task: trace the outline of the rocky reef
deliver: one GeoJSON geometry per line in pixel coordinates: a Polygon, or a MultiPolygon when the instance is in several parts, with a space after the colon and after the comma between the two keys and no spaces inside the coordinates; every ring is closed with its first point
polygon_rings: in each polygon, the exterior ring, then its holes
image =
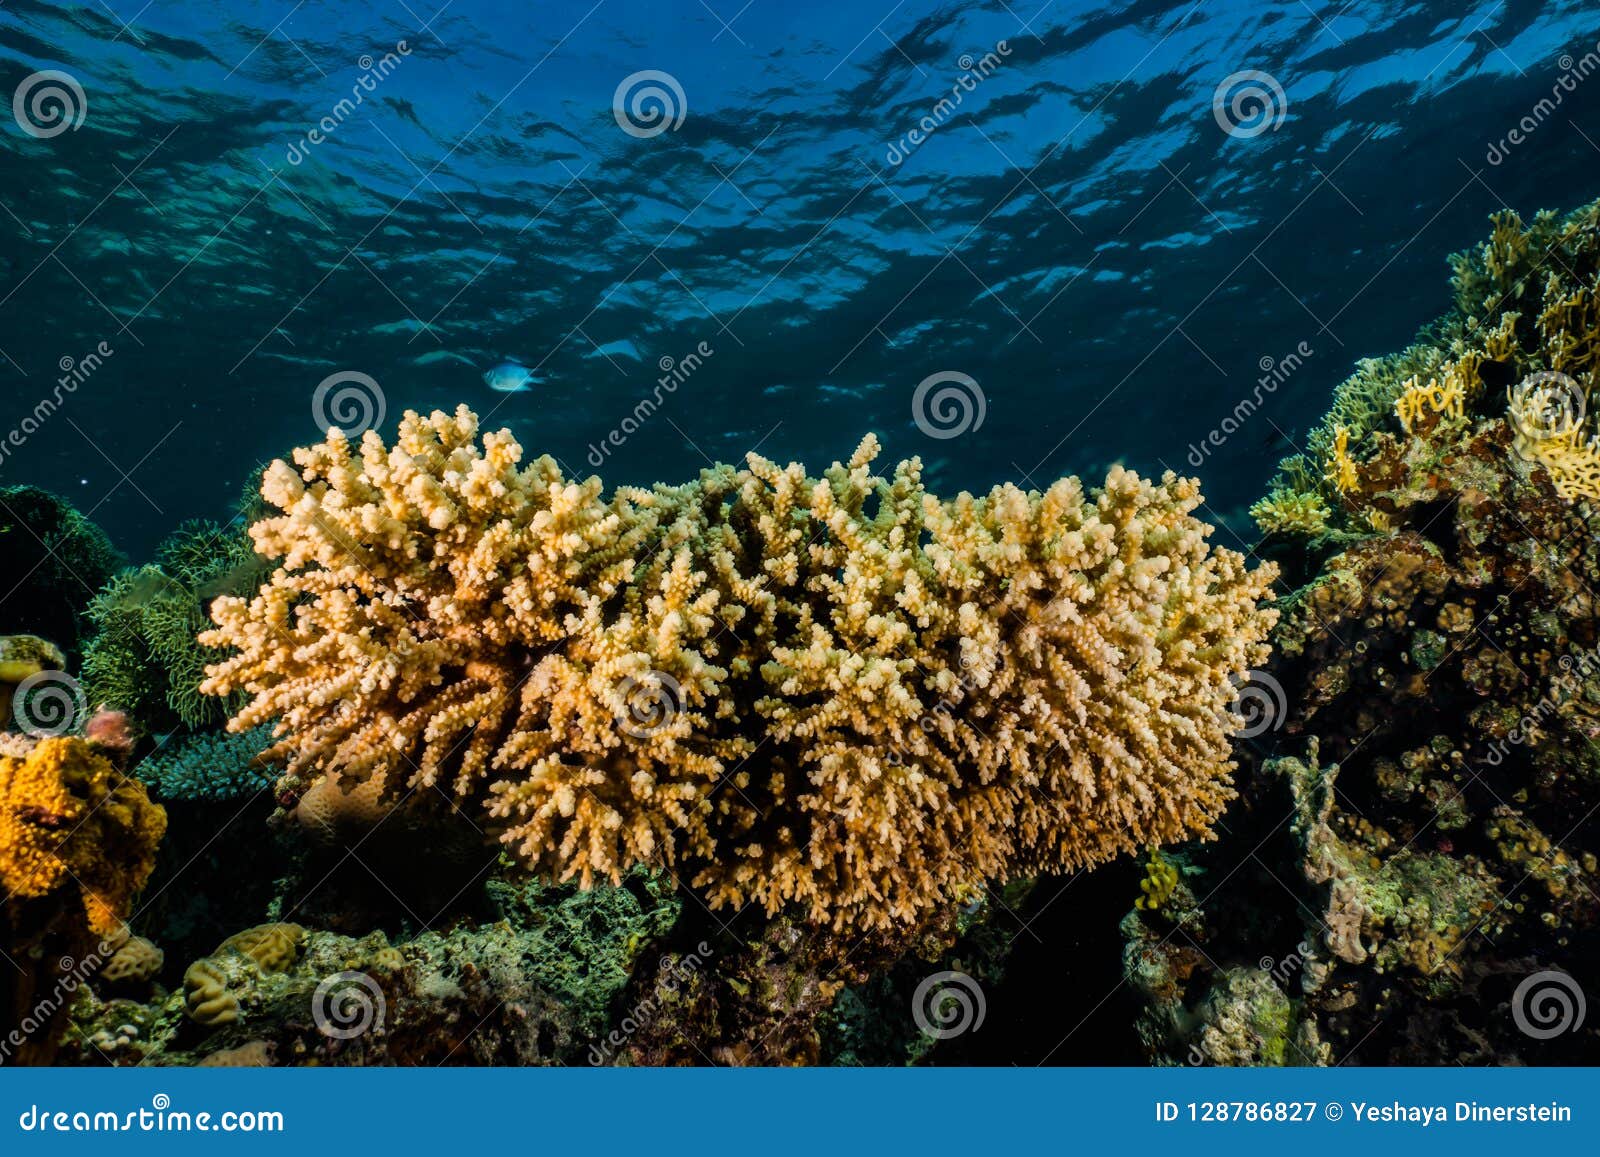
{"type": "Polygon", "coordinates": [[[1365,363],[1338,391],[1334,410],[1257,510],[1267,553],[1305,581],[1284,601],[1262,692],[1269,717],[1253,745],[1221,843],[1189,855],[1180,890],[1161,913],[1134,912],[1125,923],[1127,974],[1147,999],[1140,1029],[1152,1058],[1167,1063],[1566,1064],[1600,1056],[1600,1030],[1542,1031],[1576,1011],[1600,969],[1600,651],[1600,547],[1592,462],[1600,458],[1586,421],[1600,346],[1600,206],[1566,216],[1496,217],[1489,242],[1454,259],[1456,308],[1400,356],[1365,363]]]}

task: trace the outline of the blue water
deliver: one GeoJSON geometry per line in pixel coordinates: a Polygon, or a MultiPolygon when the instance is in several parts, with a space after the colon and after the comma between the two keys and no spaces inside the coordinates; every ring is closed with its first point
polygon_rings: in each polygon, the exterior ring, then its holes
{"type": "Polygon", "coordinates": [[[343,386],[382,400],[385,432],[405,409],[470,405],[572,470],[630,482],[677,478],[752,450],[821,467],[875,429],[892,456],[922,454],[939,490],[1102,472],[1111,462],[1200,474],[1215,518],[1247,534],[1242,512],[1357,358],[1397,349],[1449,303],[1447,253],[1481,239],[1489,212],[1575,206],[1600,194],[1600,76],[1571,81],[1558,106],[1535,111],[1600,41],[1600,9],[1587,2],[1001,2],[698,0],[259,2],[0,0],[0,95],[13,96],[42,70],[68,74],[71,126],[0,116],[0,440],[19,431],[70,364],[81,379],[0,458],[0,481],[38,483],[68,494],[138,555],[183,517],[225,514],[253,464],[318,437],[343,386]],[[934,437],[914,420],[916,388],[933,374],[966,401],[959,437],[934,437]],[[1225,127],[1217,86],[1243,71],[1268,75],[1265,118],[1225,127]],[[663,119],[629,119],[623,79],[648,70],[671,106],[663,119]],[[1218,447],[1194,450],[1249,395],[1263,406],[1218,447]],[[499,393],[482,376],[504,361],[533,371],[531,389],[499,393]],[[1263,394],[1257,380],[1288,363],[1293,368],[1263,394]],[[640,398],[660,405],[628,430],[640,398]]]}

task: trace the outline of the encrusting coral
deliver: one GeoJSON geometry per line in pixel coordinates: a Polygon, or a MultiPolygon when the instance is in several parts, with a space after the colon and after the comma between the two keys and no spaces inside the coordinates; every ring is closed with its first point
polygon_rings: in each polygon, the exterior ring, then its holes
{"type": "MultiPolygon", "coordinates": [[[[10,965],[0,972],[0,1013],[24,1034],[15,1056],[26,1064],[48,1062],[57,1049],[56,1029],[65,1015],[67,1000],[86,976],[130,941],[126,923],[132,899],[149,878],[166,821],[164,809],[150,803],[140,782],[124,776],[105,751],[82,737],[48,737],[34,741],[24,754],[0,756],[0,948],[10,965]]],[[[16,1040],[7,1040],[3,1056],[9,1057],[16,1040]]]]}
{"type": "Polygon", "coordinates": [[[719,905],[796,906],[816,922],[878,926],[913,920],[991,880],[1093,864],[1123,852],[1205,834],[1230,798],[1231,678],[1259,663],[1275,612],[1261,607],[1274,571],[1207,544],[1196,483],[1170,476],[1155,484],[1115,468],[1098,491],[1066,478],[1040,494],[1008,486],[943,502],[924,491],[918,460],[874,475],[875,438],[817,478],[752,455],[744,468],[717,466],[689,485],[620,489],[607,499],[598,480],[568,481],[548,456],[521,468],[522,450],[507,431],[478,436],[477,418],[463,407],[456,414],[406,415],[392,449],[371,431],[356,449],[339,431],[266,470],[261,493],[279,512],[250,528],[257,552],[282,564],[252,598],[218,598],[204,644],[238,652],[209,669],[208,694],[252,696],[230,725],[237,731],[276,721],[273,751],[303,783],[331,775],[427,806],[466,805],[525,864],[557,879],[614,880],[635,863],[666,865],[719,905]]]}
{"type": "Polygon", "coordinates": [[[26,758],[0,756],[0,882],[10,896],[35,900],[59,889],[77,890],[91,931],[106,937],[119,928],[132,896],[142,888],[153,867],[156,848],[165,829],[165,810],[150,803],[142,784],[123,775],[81,738],[56,737],[42,740],[26,758]]]}

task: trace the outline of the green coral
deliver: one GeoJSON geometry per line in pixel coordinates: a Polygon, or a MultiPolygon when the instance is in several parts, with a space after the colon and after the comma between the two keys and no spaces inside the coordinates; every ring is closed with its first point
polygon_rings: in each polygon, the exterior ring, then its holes
{"type": "Polygon", "coordinates": [[[1141,896],[1136,900],[1136,907],[1141,910],[1150,911],[1160,910],[1168,904],[1179,882],[1180,874],[1176,865],[1152,848],[1147,862],[1145,878],[1140,883],[1141,896]]]}
{"type": "Polygon", "coordinates": [[[103,530],[60,497],[34,486],[0,487],[0,556],[4,557],[6,578],[0,585],[0,618],[6,631],[39,635],[52,640],[69,650],[76,649],[83,607],[124,562],[103,530]]]}
{"type": "Polygon", "coordinates": [[[197,520],[182,524],[157,550],[157,563],[124,571],[108,582],[85,611],[96,632],[85,647],[82,680],[90,701],[123,710],[152,733],[220,726],[240,704],[201,696],[198,689],[206,665],[219,659],[219,652],[199,645],[195,636],[207,626],[206,606],[214,595],[248,590],[259,582],[265,560],[258,559],[242,529],[197,520]]]}
{"type": "Polygon", "coordinates": [[[275,773],[256,764],[256,759],[271,742],[271,727],[265,726],[238,733],[205,733],[173,738],[162,748],[139,763],[134,773],[163,799],[222,800],[244,798],[272,785],[275,773]]]}

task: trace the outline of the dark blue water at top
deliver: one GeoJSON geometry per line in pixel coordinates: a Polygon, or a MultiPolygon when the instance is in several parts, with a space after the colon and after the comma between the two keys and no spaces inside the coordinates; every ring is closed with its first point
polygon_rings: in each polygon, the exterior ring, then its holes
{"type": "Polygon", "coordinates": [[[1215,517],[1248,534],[1242,512],[1357,358],[1395,350],[1448,304],[1446,253],[1482,239],[1489,212],[1575,206],[1600,194],[1600,9],[1579,1],[1474,3],[1001,0],[992,3],[589,0],[528,4],[480,0],[0,2],[0,200],[0,442],[0,478],[64,491],[138,555],[183,517],[225,514],[251,466],[319,435],[344,381],[316,395],[331,374],[375,381],[388,433],[404,409],[468,405],[576,472],[622,481],[676,480],[750,450],[825,466],[875,429],[892,457],[921,454],[941,491],[1102,472],[1111,462],[1200,474],[1215,517]],[[531,391],[495,393],[481,374],[507,360],[536,373],[531,391]],[[1200,447],[1246,397],[1263,403],[1220,447],[1200,447]]]}

